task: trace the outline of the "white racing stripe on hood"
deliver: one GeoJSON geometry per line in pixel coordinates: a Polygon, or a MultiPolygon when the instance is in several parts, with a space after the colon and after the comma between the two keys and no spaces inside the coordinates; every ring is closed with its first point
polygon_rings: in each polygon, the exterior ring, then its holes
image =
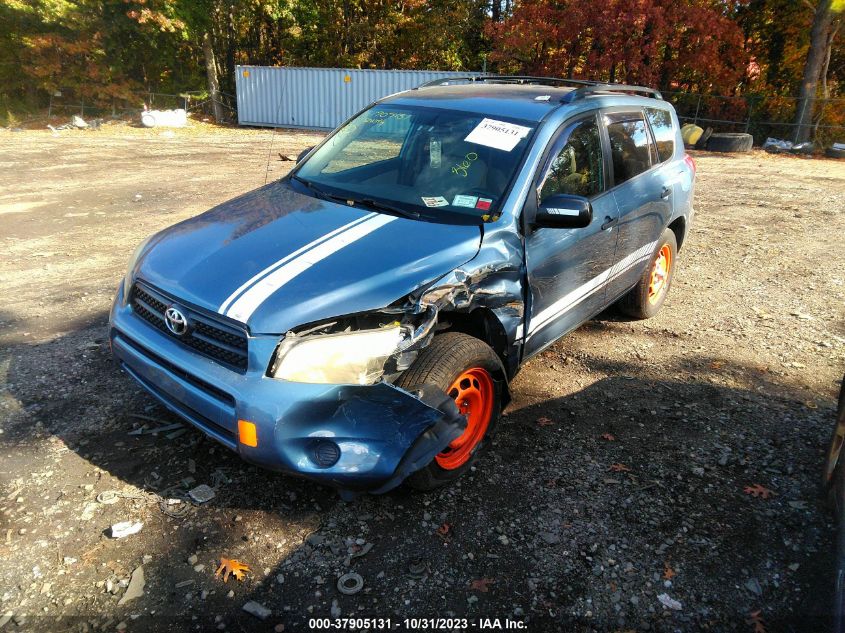
{"type": "Polygon", "coordinates": [[[320,243],[316,246],[291,259],[254,284],[245,292],[228,308],[226,315],[245,324],[260,305],[280,288],[299,275],[336,252],[397,219],[398,217],[378,214],[320,243]]]}
{"type": "Polygon", "coordinates": [[[362,223],[376,216],[378,213],[370,213],[362,217],[357,219],[330,232],[316,239],[264,269],[252,277],[231,294],[218,309],[218,314],[226,314],[227,310],[240,294],[259,280],[283,265],[323,242],[344,231],[352,227],[362,223]]]}

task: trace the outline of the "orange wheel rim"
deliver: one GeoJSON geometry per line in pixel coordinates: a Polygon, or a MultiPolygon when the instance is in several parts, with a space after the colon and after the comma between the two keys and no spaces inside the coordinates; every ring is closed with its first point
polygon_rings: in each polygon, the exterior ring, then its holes
{"type": "Polygon", "coordinates": [[[494,387],[492,378],[487,370],[477,367],[467,370],[458,376],[447,392],[455,401],[460,411],[467,419],[467,425],[464,432],[435,457],[437,464],[445,470],[453,470],[465,464],[486,434],[492,413],[494,401],[494,387]]]}
{"type": "Polygon", "coordinates": [[[669,277],[672,261],[672,253],[668,244],[664,244],[658,253],[652,268],[650,279],[648,294],[648,301],[653,304],[660,300],[668,287],[669,277]]]}

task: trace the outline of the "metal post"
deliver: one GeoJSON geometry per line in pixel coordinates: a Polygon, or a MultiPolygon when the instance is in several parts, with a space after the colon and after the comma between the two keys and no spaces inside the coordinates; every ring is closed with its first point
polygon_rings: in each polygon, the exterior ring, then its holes
{"type": "Polygon", "coordinates": [[[81,100],[80,107],[80,117],[84,119],[84,100],[81,100]]]}
{"type": "Polygon", "coordinates": [[[752,113],[754,104],[753,97],[748,97],[748,116],[746,122],[745,129],[745,133],[748,133],[750,128],[751,118],[752,113]]]}
{"type": "Polygon", "coordinates": [[[48,111],[48,120],[50,119],[52,115],[52,109],[53,95],[52,91],[49,98],[48,111]]]}
{"type": "Polygon", "coordinates": [[[702,97],[699,93],[698,98],[697,105],[694,120],[694,124],[697,125],[698,118],[701,104],[702,97]]]}

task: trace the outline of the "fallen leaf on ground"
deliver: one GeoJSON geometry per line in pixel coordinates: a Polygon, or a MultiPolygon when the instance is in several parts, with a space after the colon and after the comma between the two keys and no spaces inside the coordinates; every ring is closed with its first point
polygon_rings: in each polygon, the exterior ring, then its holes
{"type": "Polygon", "coordinates": [[[718,360],[714,361],[710,363],[710,368],[716,370],[721,369],[724,365],[724,361],[718,360]]]}
{"type": "Polygon", "coordinates": [[[218,568],[215,573],[215,577],[219,577],[222,573],[224,583],[227,582],[230,575],[234,576],[237,580],[242,581],[244,580],[246,573],[250,571],[250,568],[246,565],[237,560],[221,558],[220,566],[218,568]]]}
{"type": "Polygon", "coordinates": [[[495,581],[492,579],[486,578],[482,578],[477,580],[472,581],[470,585],[470,591],[477,591],[485,593],[489,591],[488,585],[495,581]]]}
{"type": "Polygon", "coordinates": [[[600,436],[600,438],[609,441],[615,441],[616,439],[614,435],[610,433],[605,433],[600,436]]]}
{"type": "Polygon", "coordinates": [[[437,533],[441,536],[445,536],[444,537],[450,534],[451,530],[451,525],[448,523],[444,523],[437,529],[437,533]]]}
{"type": "Polygon", "coordinates": [[[537,424],[540,426],[547,426],[553,424],[553,420],[547,417],[541,417],[537,419],[537,424]]]}
{"type": "Polygon", "coordinates": [[[757,610],[750,613],[749,618],[745,621],[749,624],[753,626],[753,633],[767,633],[766,627],[762,617],[761,610],[757,610]]]}
{"type": "Polygon", "coordinates": [[[663,580],[671,580],[677,574],[671,567],[668,563],[664,563],[664,567],[663,580]]]}
{"type": "Polygon", "coordinates": [[[811,401],[807,401],[804,403],[807,408],[812,409],[816,409],[819,407],[818,406],[815,402],[811,401]]]}
{"type": "Polygon", "coordinates": [[[608,469],[614,472],[630,472],[631,468],[621,463],[613,463],[608,469]]]}
{"type": "Polygon", "coordinates": [[[776,496],[775,492],[765,487],[760,484],[755,484],[751,486],[745,486],[744,489],[745,494],[749,494],[757,498],[767,499],[772,496],[776,496]]]}

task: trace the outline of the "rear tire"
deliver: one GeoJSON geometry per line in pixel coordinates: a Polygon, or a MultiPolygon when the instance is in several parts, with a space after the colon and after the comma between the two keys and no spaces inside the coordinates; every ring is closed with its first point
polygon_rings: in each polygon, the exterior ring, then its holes
{"type": "Polygon", "coordinates": [[[709,151],[735,153],[752,151],[753,143],[753,138],[750,134],[742,133],[713,133],[708,140],[706,148],[709,151]]]}
{"type": "Polygon", "coordinates": [[[646,319],[651,318],[659,312],[668,294],[674,274],[677,252],[677,242],[675,234],[671,229],[666,228],[658,241],[656,248],[649,263],[636,286],[618,302],[619,308],[627,315],[637,319],[646,319]]]}
{"type": "Polygon", "coordinates": [[[501,411],[501,391],[493,376],[504,374],[500,360],[494,351],[483,341],[463,333],[449,332],[436,336],[428,347],[422,350],[412,366],[396,381],[396,385],[407,390],[413,390],[432,383],[456,399],[459,409],[468,416],[467,429],[427,466],[408,477],[406,481],[410,487],[419,490],[432,490],[452,482],[470,469],[481,451],[489,444],[501,411]]]}
{"type": "Polygon", "coordinates": [[[837,523],[842,524],[844,519],[843,514],[845,510],[845,467],[841,453],[845,439],[845,376],[843,381],[839,397],[836,421],[829,445],[823,475],[823,494],[828,505],[834,512],[837,523]]]}

